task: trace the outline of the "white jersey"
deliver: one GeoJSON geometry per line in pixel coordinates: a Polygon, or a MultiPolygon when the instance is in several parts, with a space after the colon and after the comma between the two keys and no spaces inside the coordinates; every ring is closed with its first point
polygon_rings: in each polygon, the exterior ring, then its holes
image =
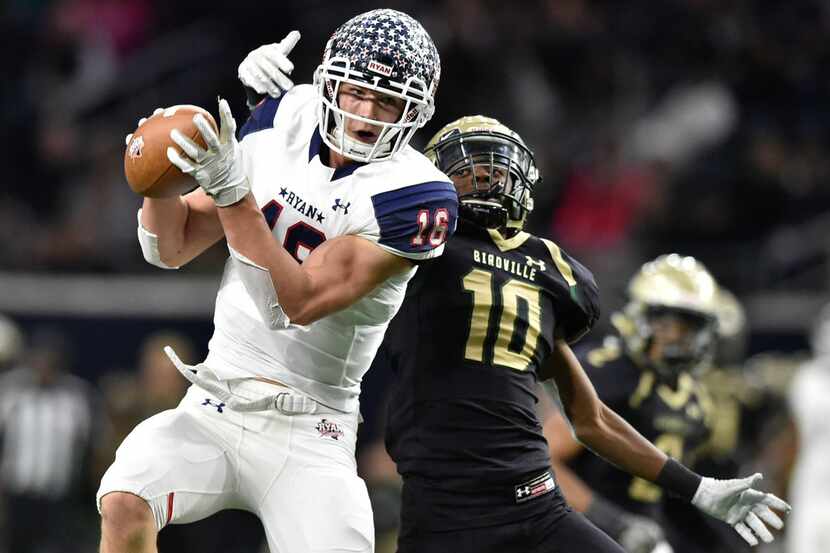
{"type": "MultiPolygon", "coordinates": [[[[457,212],[457,197],[451,182],[422,155],[408,146],[389,160],[332,169],[320,161],[322,144],[317,122],[318,97],[315,87],[300,84],[279,99],[268,98],[258,105],[240,132],[245,168],[254,195],[276,240],[300,262],[326,239],[343,235],[358,235],[397,255],[421,261],[441,254],[448,235],[454,230],[457,212]]],[[[292,326],[283,330],[270,330],[229,261],[217,296],[213,334],[205,364],[221,379],[260,376],[278,380],[310,396],[325,405],[348,413],[357,409],[360,384],[382,340],[386,327],[401,305],[408,282],[416,269],[390,279],[348,308],[303,327],[292,326]]]]}

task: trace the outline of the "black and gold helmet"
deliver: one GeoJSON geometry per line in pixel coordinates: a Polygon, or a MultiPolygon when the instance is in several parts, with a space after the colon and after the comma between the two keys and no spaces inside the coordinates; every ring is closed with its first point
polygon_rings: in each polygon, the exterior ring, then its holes
{"type": "Polygon", "coordinates": [[[720,319],[725,316],[723,292],[704,265],[692,257],[669,253],[645,263],[629,282],[627,292],[630,299],[622,311],[612,314],[611,321],[620,334],[629,353],[638,361],[665,375],[671,375],[682,371],[697,372],[708,369],[715,351],[720,319]],[[666,314],[681,318],[694,330],[687,341],[666,347],[660,359],[648,359],[648,352],[654,333],[654,321],[666,314]]]}
{"type": "Polygon", "coordinates": [[[482,116],[465,116],[443,127],[429,142],[424,153],[438,168],[453,180],[459,193],[460,206],[459,213],[461,217],[487,228],[498,228],[503,227],[521,229],[529,212],[533,209],[532,190],[540,178],[533,154],[518,134],[495,119],[482,116]]]}

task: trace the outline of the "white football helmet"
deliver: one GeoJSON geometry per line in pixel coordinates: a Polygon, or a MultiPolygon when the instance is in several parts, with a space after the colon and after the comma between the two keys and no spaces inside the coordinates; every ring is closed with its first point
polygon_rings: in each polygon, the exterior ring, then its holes
{"type": "Polygon", "coordinates": [[[318,88],[320,99],[318,118],[320,135],[328,147],[350,159],[361,162],[379,161],[389,159],[408,144],[416,130],[424,125],[432,117],[434,110],[434,97],[440,78],[440,58],[432,39],[418,22],[404,13],[389,9],[377,9],[356,16],[339,27],[330,38],[325,48],[322,62],[315,72],[314,83],[318,88]],[[404,100],[405,104],[399,119],[393,123],[358,116],[341,109],[338,102],[339,89],[344,82],[404,100]],[[373,144],[364,143],[347,135],[345,121],[351,119],[375,125],[381,129],[377,139],[373,144]]]}

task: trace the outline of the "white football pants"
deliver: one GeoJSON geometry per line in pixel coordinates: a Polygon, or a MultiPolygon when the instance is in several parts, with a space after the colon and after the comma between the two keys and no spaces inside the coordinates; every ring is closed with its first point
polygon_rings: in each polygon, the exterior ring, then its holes
{"type": "MultiPolygon", "coordinates": [[[[211,394],[193,384],[177,408],[160,413],[139,424],[118,448],[115,460],[103,477],[97,496],[99,512],[102,496],[114,491],[129,492],[146,500],[151,507],[159,530],[169,523],[186,523],[199,520],[223,509],[236,508],[252,512],[262,520],[271,553],[332,553],[373,552],[374,532],[371,508],[365,484],[356,473],[355,450],[358,414],[342,414],[307,399],[302,402],[305,413],[289,414],[276,409],[243,413],[230,410],[211,394]]],[[[289,390],[250,378],[221,382],[234,395],[253,400],[289,390]]]]}

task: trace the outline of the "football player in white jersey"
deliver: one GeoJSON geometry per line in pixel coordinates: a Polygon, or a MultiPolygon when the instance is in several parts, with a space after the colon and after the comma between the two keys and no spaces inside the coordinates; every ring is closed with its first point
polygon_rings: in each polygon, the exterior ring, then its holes
{"type": "MultiPolygon", "coordinates": [[[[226,101],[220,100],[221,125],[218,137],[200,114],[193,119],[207,143],[206,150],[174,130],[171,135],[184,153],[168,150],[170,160],[197,180],[199,189],[176,199],[146,199],[139,213],[139,240],[146,261],[166,269],[182,266],[224,236],[230,253],[216,300],[215,331],[204,363],[187,366],[167,347],[172,362],[193,384],[178,407],[145,420],[126,438],[102,480],[97,498],[102,517],[102,553],[155,552],[156,533],[167,524],[192,522],[229,507],[249,510],[261,518],[271,551],[372,552],[374,535],[371,510],[365,486],[357,475],[354,455],[361,381],[420,261],[440,255],[456,223],[457,195],[448,178],[407,144],[415,131],[431,118],[441,68],[437,50],[423,27],[405,13],[384,9],[364,13],[346,22],[331,36],[311,85],[294,86],[281,74],[279,95],[259,102],[236,139],[236,126],[226,101]]],[[[292,71],[287,55],[300,36],[295,31],[270,49],[282,73],[292,71]]],[[[240,78],[256,89],[257,63],[268,63],[255,57],[240,65],[240,78]]]]}

